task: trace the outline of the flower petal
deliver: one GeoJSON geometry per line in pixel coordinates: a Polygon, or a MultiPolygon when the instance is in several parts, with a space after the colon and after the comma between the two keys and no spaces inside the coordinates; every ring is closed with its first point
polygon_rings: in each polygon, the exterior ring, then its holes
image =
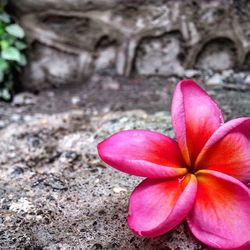
{"type": "Polygon", "coordinates": [[[236,179],[234,178],[219,172],[210,170],[201,170],[197,173],[198,187],[195,205],[188,216],[188,223],[192,232],[197,239],[212,247],[219,249],[225,249],[238,248],[250,241],[250,192],[246,186],[236,179]]]}
{"type": "Polygon", "coordinates": [[[223,122],[223,117],[221,112],[217,105],[210,96],[193,81],[191,80],[184,80],[179,82],[177,86],[173,97],[172,108],[172,118],[173,126],[176,136],[178,142],[184,158],[188,165],[192,165],[200,151],[208,139],[214,132],[223,122]]]}
{"type": "Polygon", "coordinates": [[[196,168],[201,169],[209,169],[218,171],[232,176],[246,183],[250,182],[250,118],[239,118],[230,121],[226,123],[222,126],[213,134],[204,147],[201,152],[197,159],[196,168]]]}
{"type": "Polygon", "coordinates": [[[234,249],[230,248],[230,250],[249,250],[250,248],[250,241],[247,242],[241,246],[236,248],[232,248],[234,249]]]}
{"type": "Polygon", "coordinates": [[[184,175],[187,171],[177,143],[170,138],[159,133],[143,130],[127,130],[115,134],[102,142],[98,146],[98,152],[103,161],[115,168],[126,173],[141,176],[153,178],[164,178],[184,175]]]}
{"type": "Polygon", "coordinates": [[[130,197],[130,201],[128,223],[133,232],[141,236],[152,237],[158,236],[163,234],[170,230],[180,223],[186,216],[189,212],[193,205],[196,193],[197,183],[196,179],[194,175],[188,175],[180,179],[164,180],[160,179],[160,180],[147,179],[137,186],[130,197]]]}
{"type": "Polygon", "coordinates": [[[250,241],[247,242],[243,245],[239,247],[231,249],[233,248],[230,248],[230,250],[249,250],[250,248],[250,241]]]}

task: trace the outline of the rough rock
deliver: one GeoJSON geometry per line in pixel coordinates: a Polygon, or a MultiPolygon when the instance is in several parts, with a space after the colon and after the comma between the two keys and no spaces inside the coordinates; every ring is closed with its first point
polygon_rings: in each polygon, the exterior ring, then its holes
{"type": "Polygon", "coordinates": [[[190,69],[194,67],[198,69],[221,71],[233,68],[249,70],[250,66],[250,44],[249,23],[250,17],[248,13],[250,8],[249,4],[245,0],[235,1],[214,1],[180,1],[168,0],[154,1],[92,0],[88,1],[76,0],[40,0],[36,1],[26,0],[12,1],[10,8],[18,17],[25,30],[30,47],[29,52],[29,63],[23,76],[23,83],[27,88],[39,90],[51,86],[86,82],[86,77],[96,74],[119,75],[127,76],[136,75],[185,75],[185,69],[190,69]]]}
{"type": "MultiPolygon", "coordinates": [[[[28,105],[24,103],[17,106],[0,102],[0,249],[46,249],[50,250],[59,249],[78,249],[91,250],[96,249],[113,250],[117,249],[126,250],[142,249],[151,250],[200,250],[205,248],[192,239],[185,223],[174,230],[160,237],[153,239],[138,238],[128,228],[126,222],[129,194],[142,179],[121,173],[106,166],[97,155],[96,146],[99,141],[116,131],[132,128],[143,128],[161,132],[173,137],[173,133],[169,113],[173,89],[178,79],[172,77],[160,79],[156,78],[136,79],[130,80],[120,77],[96,77],[77,88],[57,89],[42,92],[35,96],[36,102],[28,105]],[[80,102],[72,102],[72,97],[79,97],[80,102]]],[[[238,84],[232,72],[224,72],[224,77],[232,77],[233,84],[202,85],[218,103],[225,115],[225,120],[243,116],[250,116],[250,89],[248,84],[238,84]]],[[[197,80],[200,84],[209,78],[199,73],[197,80]]]]}
{"type": "Polygon", "coordinates": [[[83,111],[76,110],[56,115],[44,115],[34,116],[29,122],[25,122],[21,125],[13,124],[0,131],[0,148],[1,152],[0,161],[1,170],[0,175],[1,196],[0,205],[1,210],[0,249],[7,249],[125,249],[129,250],[138,249],[170,249],[174,250],[181,249],[203,249],[199,244],[195,242],[189,233],[185,223],[165,235],[154,239],[137,238],[127,227],[126,220],[129,195],[135,186],[139,183],[141,179],[121,173],[106,166],[98,157],[96,147],[98,142],[113,133],[125,129],[139,128],[150,129],[163,132],[173,137],[169,114],[165,111],[150,115],[140,110],[110,113],[106,115],[96,116],[87,121],[83,111]]]}
{"type": "Polygon", "coordinates": [[[32,94],[27,92],[23,92],[23,93],[18,94],[14,96],[12,103],[12,104],[16,106],[29,105],[35,104],[36,100],[36,97],[32,94]]]}

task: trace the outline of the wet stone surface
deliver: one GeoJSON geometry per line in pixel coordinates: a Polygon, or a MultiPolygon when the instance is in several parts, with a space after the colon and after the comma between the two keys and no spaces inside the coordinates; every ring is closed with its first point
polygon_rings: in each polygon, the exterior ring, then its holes
{"type": "MultiPolygon", "coordinates": [[[[103,80],[98,83],[86,85],[85,89],[62,91],[44,92],[32,99],[37,100],[31,104],[23,103],[18,106],[9,104],[1,104],[0,109],[2,120],[5,124],[0,131],[0,249],[84,249],[89,250],[109,249],[184,250],[189,249],[200,250],[205,248],[194,240],[188,230],[185,222],[170,232],[160,237],[152,239],[141,238],[136,236],[128,229],[126,221],[129,195],[135,186],[140,182],[141,178],[126,175],[108,167],[98,158],[96,144],[114,132],[126,129],[142,128],[161,132],[173,137],[171,118],[169,113],[173,84],[167,85],[160,81],[152,85],[150,81],[141,84],[131,83],[123,86],[123,92],[116,88],[102,88],[102,95],[93,95],[91,86],[101,87],[103,80]],[[77,92],[81,102],[77,104],[70,102],[77,92]],[[111,107],[103,111],[104,106],[111,107]],[[15,113],[18,119],[12,119],[15,113]]],[[[235,89],[227,89],[215,85],[205,87],[217,101],[225,113],[226,120],[233,117],[249,115],[249,91],[238,91],[237,84],[235,89]]],[[[121,87],[123,80],[113,80],[121,87]]]]}

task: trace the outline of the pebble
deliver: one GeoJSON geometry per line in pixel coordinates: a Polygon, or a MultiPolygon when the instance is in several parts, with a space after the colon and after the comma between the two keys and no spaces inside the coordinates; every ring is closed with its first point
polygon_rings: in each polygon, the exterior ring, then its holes
{"type": "Polygon", "coordinates": [[[40,146],[41,142],[42,141],[38,138],[40,137],[34,136],[30,136],[32,137],[28,137],[28,144],[32,147],[36,148],[40,146]]]}
{"type": "Polygon", "coordinates": [[[230,69],[231,70],[224,70],[222,73],[223,78],[225,79],[231,77],[232,77],[232,76],[234,73],[234,71],[230,69]]]}
{"type": "Polygon", "coordinates": [[[19,114],[13,114],[12,116],[11,114],[10,120],[14,122],[18,122],[22,120],[22,116],[19,114]]]}
{"type": "Polygon", "coordinates": [[[32,105],[36,103],[36,98],[33,94],[26,92],[25,92],[15,95],[13,100],[12,103],[15,106],[32,105]]]}
{"type": "Polygon", "coordinates": [[[189,69],[185,71],[185,77],[190,78],[192,78],[200,74],[200,71],[191,69],[189,69]]]}
{"type": "Polygon", "coordinates": [[[77,152],[72,151],[68,151],[66,152],[65,152],[61,155],[60,160],[61,162],[66,163],[71,163],[75,161],[79,158],[79,154],[75,153],[77,152]]]}
{"type": "Polygon", "coordinates": [[[208,84],[206,85],[216,85],[223,84],[223,79],[221,75],[217,73],[215,74],[210,78],[208,79],[206,83],[208,84]]]}
{"type": "Polygon", "coordinates": [[[102,111],[103,113],[107,113],[110,112],[111,108],[110,106],[107,106],[103,107],[102,111]]]}
{"type": "Polygon", "coordinates": [[[71,98],[71,102],[73,105],[77,105],[76,106],[80,104],[81,100],[82,99],[78,96],[74,96],[71,98]]]}
{"type": "Polygon", "coordinates": [[[105,82],[103,85],[103,89],[108,90],[119,90],[120,86],[120,84],[116,82],[105,82]]]}
{"type": "Polygon", "coordinates": [[[32,116],[30,115],[25,115],[23,118],[25,122],[30,122],[32,120],[32,116]]]}
{"type": "Polygon", "coordinates": [[[127,192],[127,189],[120,187],[114,187],[113,190],[113,192],[118,193],[123,192],[127,192]]]}
{"type": "Polygon", "coordinates": [[[31,202],[26,199],[28,198],[21,197],[17,202],[13,202],[10,207],[9,209],[12,211],[17,212],[24,211],[22,212],[27,212],[32,208],[34,207],[31,202]]]}
{"type": "Polygon", "coordinates": [[[234,82],[233,83],[239,84],[243,84],[245,82],[246,74],[242,72],[238,72],[240,73],[235,73],[233,78],[234,82]]]}
{"type": "Polygon", "coordinates": [[[48,94],[47,92],[48,97],[54,97],[55,95],[56,94],[52,91],[48,91],[48,94]]]}
{"type": "Polygon", "coordinates": [[[11,171],[11,176],[14,177],[16,177],[24,173],[24,172],[23,168],[22,168],[18,166],[17,167],[16,166],[12,172],[11,171]]]}
{"type": "Polygon", "coordinates": [[[244,84],[250,84],[250,75],[247,75],[244,81],[244,84]]]}
{"type": "Polygon", "coordinates": [[[0,120],[0,129],[5,127],[6,126],[6,122],[0,120]]]}

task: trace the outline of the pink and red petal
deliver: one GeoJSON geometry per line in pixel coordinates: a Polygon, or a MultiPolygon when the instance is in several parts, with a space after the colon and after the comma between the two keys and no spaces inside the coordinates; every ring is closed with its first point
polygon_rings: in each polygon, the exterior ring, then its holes
{"type": "Polygon", "coordinates": [[[249,250],[250,248],[250,241],[247,242],[241,246],[240,247],[227,249],[225,250],[249,250]]]}
{"type": "Polygon", "coordinates": [[[250,118],[240,118],[229,121],[222,126],[213,134],[204,147],[197,159],[196,166],[197,169],[207,169],[219,171],[232,176],[246,183],[250,182],[250,118]]]}
{"type": "Polygon", "coordinates": [[[250,240],[250,193],[248,188],[238,180],[234,178],[219,172],[210,170],[201,170],[196,174],[198,183],[197,194],[195,204],[188,216],[188,223],[191,230],[195,237],[204,243],[212,247],[219,249],[236,249],[247,245],[250,240]]]}
{"type": "Polygon", "coordinates": [[[127,130],[115,134],[102,142],[98,146],[98,152],[102,160],[111,166],[126,173],[144,177],[157,178],[163,178],[181,176],[187,172],[184,161],[183,159],[177,143],[170,138],[162,134],[145,130],[127,130]]]}
{"type": "Polygon", "coordinates": [[[133,192],[130,199],[128,222],[129,226],[133,232],[141,236],[154,237],[164,234],[180,223],[186,217],[193,205],[196,193],[197,185],[196,179],[194,175],[188,175],[180,179],[165,180],[159,179],[147,179],[137,186],[133,192]]]}
{"type": "Polygon", "coordinates": [[[172,118],[173,126],[175,133],[176,137],[185,160],[188,165],[192,165],[200,151],[214,131],[219,128],[223,121],[223,117],[221,111],[211,97],[201,88],[192,80],[184,80],[179,82],[177,86],[173,97],[172,108],[172,118]]]}

